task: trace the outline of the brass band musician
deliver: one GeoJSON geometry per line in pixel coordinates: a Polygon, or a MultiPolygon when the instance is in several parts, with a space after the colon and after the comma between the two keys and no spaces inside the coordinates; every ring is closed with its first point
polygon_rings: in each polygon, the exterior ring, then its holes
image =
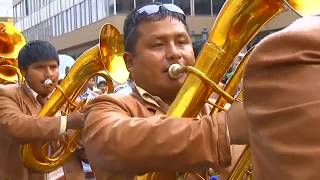
{"type": "Polygon", "coordinates": [[[59,70],[58,72],[59,60],[56,49],[50,43],[43,41],[29,41],[21,50],[18,57],[18,65],[26,81],[21,84],[0,85],[0,134],[1,146],[0,151],[1,155],[0,160],[0,179],[17,179],[21,180],[42,179],[55,179],[59,178],[74,179],[84,179],[84,175],[82,171],[82,167],[80,162],[76,155],[66,162],[65,166],[60,168],[55,172],[46,174],[26,168],[21,161],[19,149],[21,144],[32,143],[39,141],[48,141],[57,139],[61,135],[65,133],[67,129],[80,129],[83,125],[83,118],[81,113],[77,112],[72,113],[68,116],[44,117],[37,117],[38,112],[46,101],[54,89],[52,86],[45,86],[44,82],[49,79],[55,84],[58,80],[59,70]]]}
{"type": "MultiPolygon", "coordinates": [[[[177,78],[172,78],[169,74],[168,69],[172,64],[189,65],[194,65],[195,59],[191,39],[189,35],[184,13],[178,6],[170,4],[151,3],[135,9],[126,18],[124,25],[125,50],[124,57],[133,82],[132,93],[128,95],[121,94],[103,95],[96,98],[86,107],[86,118],[83,136],[88,158],[96,175],[97,179],[115,179],[116,175],[123,173],[122,179],[132,179],[135,175],[151,171],[172,172],[198,172],[207,179],[210,174],[202,173],[210,168],[216,169],[230,165],[230,155],[229,144],[245,142],[247,135],[244,111],[241,103],[234,103],[227,113],[223,112],[212,116],[208,115],[208,107],[204,107],[202,113],[196,118],[177,118],[164,115],[175,98],[185,79],[185,74],[177,78]]],[[[198,179],[197,175],[191,173],[185,178],[190,179],[198,179]]]]}

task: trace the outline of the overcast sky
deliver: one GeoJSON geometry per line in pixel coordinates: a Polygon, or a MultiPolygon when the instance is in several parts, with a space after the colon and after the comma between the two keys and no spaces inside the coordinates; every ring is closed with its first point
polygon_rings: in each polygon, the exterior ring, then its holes
{"type": "Polygon", "coordinates": [[[5,17],[9,16],[12,17],[13,15],[12,0],[0,0],[0,17],[5,17]]]}

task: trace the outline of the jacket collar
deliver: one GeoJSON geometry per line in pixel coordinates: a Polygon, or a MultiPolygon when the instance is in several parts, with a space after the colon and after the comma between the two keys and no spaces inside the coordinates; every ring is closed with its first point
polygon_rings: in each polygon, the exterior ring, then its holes
{"type": "Polygon", "coordinates": [[[134,93],[138,95],[140,99],[142,99],[145,103],[146,101],[147,108],[150,108],[155,111],[155,112],[159,110],[159,109],[165,113],[168,111],[169,107],[169,105],[163,101],[160,97],[151,95],[151,94],[142,88],[138,86],[134,83],[132,83],[132,88],[134,93]]]}
{"type": "Polygon", "coordinates": [[[20,92],[19,92],[21,96],[23,99],[23,101],[28,109],[31,113],[32,115],[36,115],[41,107],[41,106],[36,100],[29,88],[27,87],[26,83],[24,83],[20,85],[20,92]]]}

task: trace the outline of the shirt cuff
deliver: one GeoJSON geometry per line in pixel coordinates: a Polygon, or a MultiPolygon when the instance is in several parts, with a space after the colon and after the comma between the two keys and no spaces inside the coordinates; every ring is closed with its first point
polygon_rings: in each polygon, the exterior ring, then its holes
{"type": "Polygon", "coordinates": [[[66,132],[67,122],[67,116],[61,116],[60,127],[59,135],[60,135],[66,132]]]}
{"type": "Polygon", "coordinates": [[[218,141],[217,143],[218,147],[218,151],[219,155],[218,157],[220,166],[222,167],[226,167],[230,165],[231,163],[231,159],[230,140],[229,131],[228,126],[226,120],[226,113],[217,113],[216,115],[217,119],[218,129],[218,141]]]}

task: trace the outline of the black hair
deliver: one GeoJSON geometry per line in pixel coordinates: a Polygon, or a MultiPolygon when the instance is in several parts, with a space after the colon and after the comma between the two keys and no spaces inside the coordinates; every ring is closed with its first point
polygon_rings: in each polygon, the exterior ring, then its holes
{"type": "Polygon", "coordinates": [[[163,7],[160,7],[159,11],[156,13],[150,15],[146,15],[142,16],[137,15],[137,10],[145,6],[154,4],[158,5],[162,5],[163,4],[159,2],[156,2],[152,3],[148,3],[136,8],[127,15],[125,20],[124,23],[123,29],[125,45],[125,51],[128,52],[134,53],[135,51],[135,47],[136,43],[139,38],[140,35],[137,29],[138,25],[144,22],[158,21],[163,19],[167,17],[171,17],[176,19],[180,21],[184,24],[187,31],[189,31],[188,28],[185,17],[185,15],[175,12],[170,11],[163,7]]]}
{"type": "Polygon", "coordinates": [[[19,69],[24,70],[26,70],[28,66],[36,62],[43,61],[51,60],[55,60],[59,63],[59,59],[58,54],[56,49],[53,45],[48,42],[39,40],[34,40],[36,41],[31,41],[26,44],[20,51],[18,57],[18,63],[19,69]]]}
{"type": "Polygon", "coordinates": [[[97,86],[99,87],[99,86],[103,85],[107,85],[107,82],[105,80],[101,80],[98,84],[97,86]]]}

